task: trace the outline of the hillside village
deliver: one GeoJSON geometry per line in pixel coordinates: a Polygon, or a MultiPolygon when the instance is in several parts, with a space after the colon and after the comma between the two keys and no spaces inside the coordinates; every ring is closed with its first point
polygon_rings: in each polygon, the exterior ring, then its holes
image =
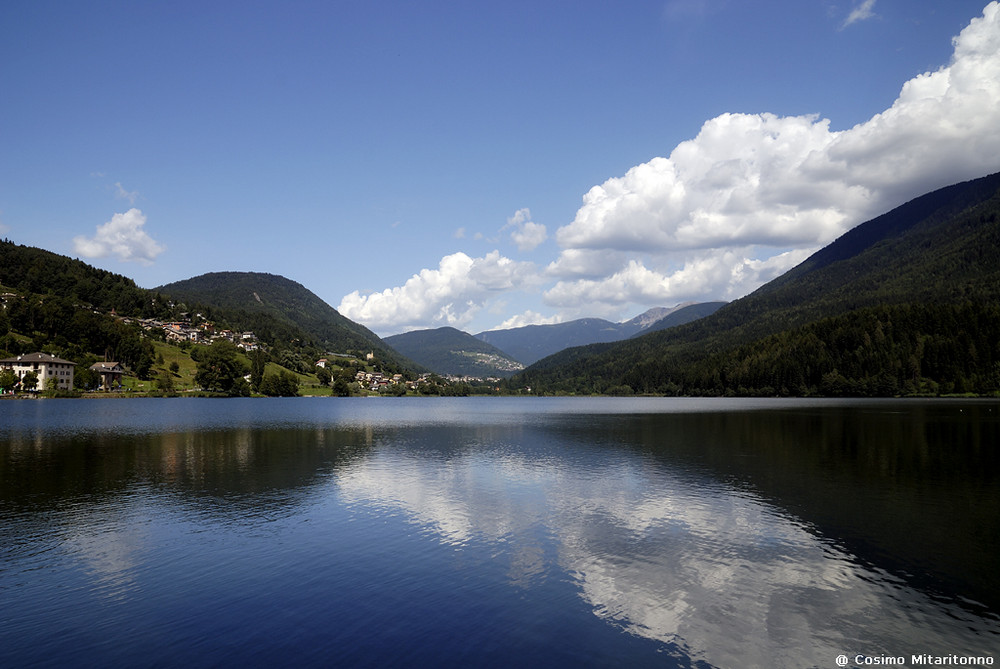
{"type": "Polygon", "coordinates": [[[202,321],[197,325],[192,325],[191,319],[182,316],[183,320],[171,322],[163,322],[156,319],[135,319],[124,317],[120,319],[126,323],[138,323],[146,332],[157,330],[163,332],[166,341],[178,343],[186,342],[209,345],[220,340],[226,340],[236,345],[239,349],[249,352],[263,349],[263,345],[258,340],[254,332],[236,332],[226,329],[217,329],[212,322],[202,321]]]}
{"type": "MultiPolygon", "coordinates": [[[[41,350],[0,359],[0,376],[6,370],[14,376],[0,377],[0,396],[13,397],[19,392],[31,396],[42,391],[69,392],[80,390],[103,392],[132,391],[125,383],[125,378],[130,375],[125,365],[116,361],[98,361],[86,367],[93,381],[83,387],[75,382],[79,364],[41,350]]],[[[356,385],[350,392],[364,394],[437,394],[445,388],[463,385],[497,389],[501,379],[466,376],[442,376],[429,372],[416,375],[379,371],[375,352],[367,352],[363,360],[349,353],[329,353],[315,362],[315,368],[335,372],[359,368],[351,377],[356,385]]],[[[84,309],[91,314],[109,316],[119,323],[139,328],[147,338],[184,349],[192,345],[208,347],[219,341],[228,341],[245,354],[261,351],[266,352],[270,348],[251,331],[238,331],[220,327],[200,314],[178,313],[174,320],[119,315],[115,310],[104,312],[85,305],[75,305],[77,309],[84,309]]],[[[25,296],[13,291],[0,292],[0,314],[15,302],[24,302],[25,296]]],[[[320,381],[319,386],[331,384],[320,381]]]]}

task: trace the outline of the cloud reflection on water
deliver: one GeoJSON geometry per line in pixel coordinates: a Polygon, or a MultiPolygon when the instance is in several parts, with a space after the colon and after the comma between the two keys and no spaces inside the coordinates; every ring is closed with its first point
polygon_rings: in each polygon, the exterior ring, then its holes
{"type": "Polygon", "coordinates": [[[989,652],[985,641],[1000,628],[950,605],[937,602],[880,569],[867,565],[804,522],[744,490],[619,449],[611,449],[582,458],[568,445],[546,444],[537,458],[531,449],[540,436],[513,428],[524,447],[483,446],[432,459],[415,454],[412,434],[405,445],[387,440],[369,456],[339,471],[334,480],[346,503],[398,509],[446,544],[488,543],[497,547],[496,559],[510,560],[510,583],[526,589],[546,578],[572,578],[594,614],[633,634],[686,648],[692,657],[719,666],[803,666],[829,663],[841,652],[989,652]]]}

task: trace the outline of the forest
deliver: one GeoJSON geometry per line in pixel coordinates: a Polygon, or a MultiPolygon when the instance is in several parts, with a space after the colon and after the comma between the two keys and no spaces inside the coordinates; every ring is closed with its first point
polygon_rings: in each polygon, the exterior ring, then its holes
{"type": "Polygon", "coordinates": [[[846,396],[871,397],[964,394],[990,395],[1000,393],[1000,305],[967,303],[960,305],[886,305],[861,309],[766,337],[761,340],[681,365],[650,357],[635,365],[595,378],[587,372],[588,361],[581,359],[575,375],[572,368],[565,370],[567,379],[552,383],[536,383],[534,393],[631,395],[636,393],[672,396],[846,396]]]}
{"type": "Polygon", "coordinates": [[[511,387],[546,393],[597,394],[871,396],[1000,393],[1000,328],[997,311],[1000,300],[1000,173],[929,193],[856,227],[780,277],[698,321],[623,342],[570,349],[536,363],[511,380],[511,387]]]}

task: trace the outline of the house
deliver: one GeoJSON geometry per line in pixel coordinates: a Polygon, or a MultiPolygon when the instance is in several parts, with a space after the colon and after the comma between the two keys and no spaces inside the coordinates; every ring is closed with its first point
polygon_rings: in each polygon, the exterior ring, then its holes
{"type": "Polygon", "coordinates": [[[90,366],[89,369],[97,373],[101,380],[99,390],[112,390],[121,388],[124,375],[124,370],[118,362],[99,362],[90,366]]]}
{"type": "Polygon", "coordinates": [[[73,388],[74,370],[76,363],[61,359],[46,353],[37,352],[0,360],[0,368],[9,369],[13,371],[20,381],[27,372],[36,372],[38,380],[37,390],[56,389],[63,389],[68,390],[73,388]]]}
{"type": "Polygon", "coordinates": [[[197,342],[200,337],[200,332],[195,328],[188,327],[181,323],[171,323],[164,327],[167,341],[172,341],[181,342],[188,341],[197,342]]]}

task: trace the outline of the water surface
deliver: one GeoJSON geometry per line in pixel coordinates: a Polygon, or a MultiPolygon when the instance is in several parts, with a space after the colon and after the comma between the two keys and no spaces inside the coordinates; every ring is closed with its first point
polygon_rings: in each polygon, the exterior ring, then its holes
{"type": "Polygon", "coordinates": [[[0,402],[0,666],[604,666],[833,667],[836,655],[997,654],[1000,647],[1000,404],[988,401],[668,400],[646,399],[290,399],[63,401],[0,402]]]}

